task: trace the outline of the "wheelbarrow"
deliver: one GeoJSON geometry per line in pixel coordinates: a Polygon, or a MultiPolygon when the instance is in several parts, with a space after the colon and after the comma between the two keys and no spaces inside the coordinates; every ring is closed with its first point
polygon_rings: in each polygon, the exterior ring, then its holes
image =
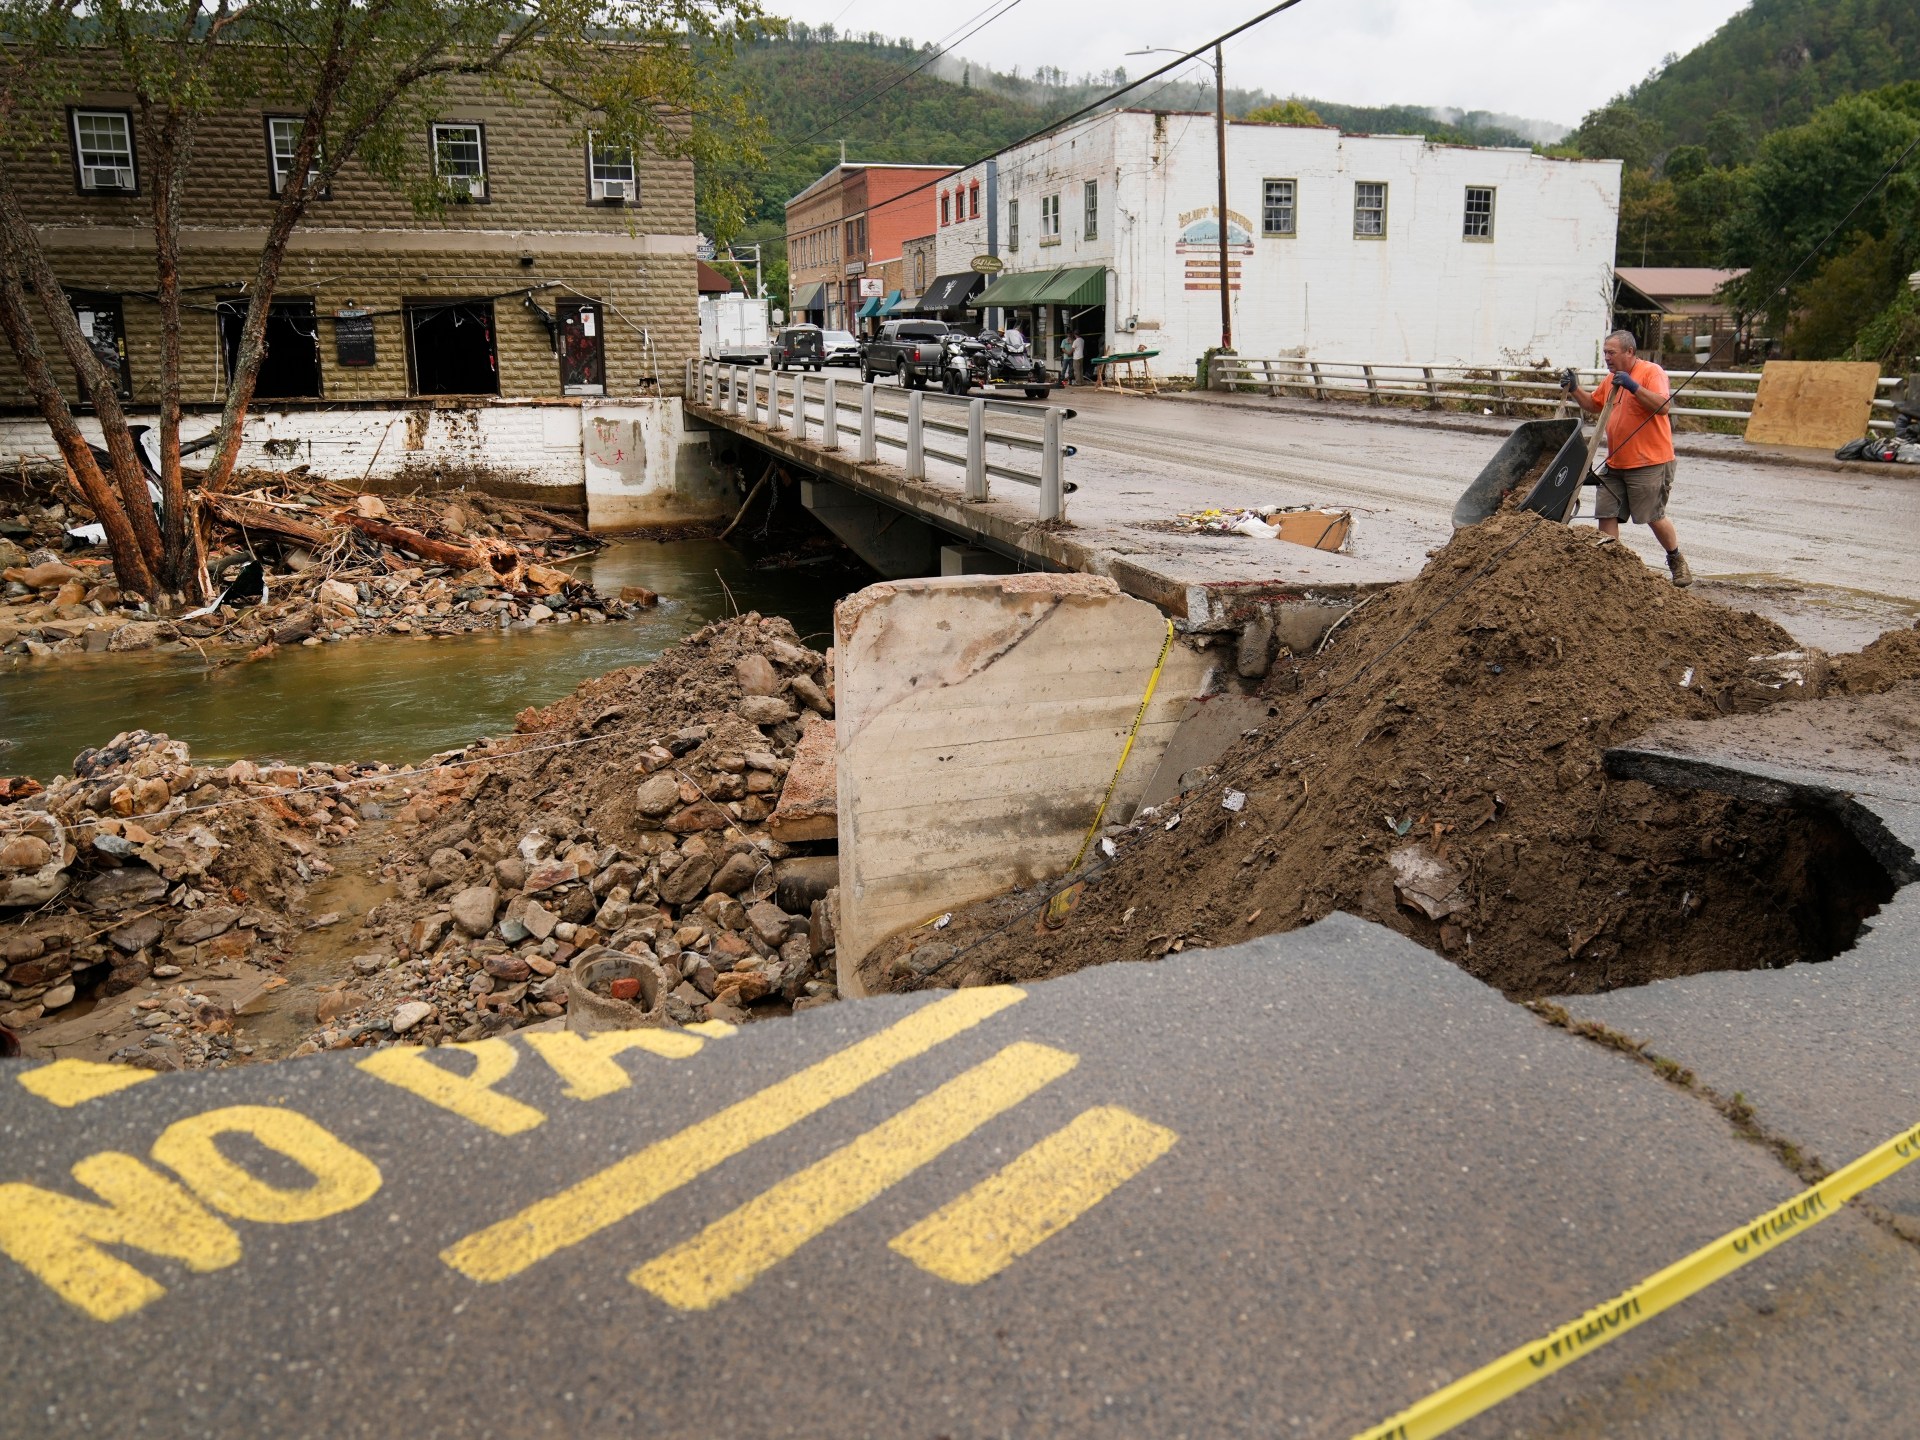
{"type": "Polygon", "coordinates": [[[1562,523],[1572,519],[1578,489],[1584,484],[1598,484],[1592,470],[1616,395],[1610,391],[1593,431],[1585,432],[1578,417],[1526,421],[1518,425],[1458,500],[1451,515],[1456,530],[1479,523],[1499,512],[1508,495],[1537,473],[1519,507],[1562,523]],[[1540,469],[1543,455],[1552,458],[1540,469]]]}

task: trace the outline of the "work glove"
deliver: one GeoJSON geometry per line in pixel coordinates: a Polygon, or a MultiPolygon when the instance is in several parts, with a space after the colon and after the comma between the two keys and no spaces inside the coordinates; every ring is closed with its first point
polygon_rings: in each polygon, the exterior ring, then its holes
{"type": "Polygon", "coordinates": [[[1636,394],[1641,390],[1641,386],[1627,372],[1617,372],[1613,377],[1615,385],[1630,394],[1636,394]]]}
{"type": "Polygon", "coordinates": [[[1573,393],[1578,387],[1578,379],[1576,371],[1572,368],[1566,368],[1558,377],[1560,386],[1564,392],[1573,393]]]}

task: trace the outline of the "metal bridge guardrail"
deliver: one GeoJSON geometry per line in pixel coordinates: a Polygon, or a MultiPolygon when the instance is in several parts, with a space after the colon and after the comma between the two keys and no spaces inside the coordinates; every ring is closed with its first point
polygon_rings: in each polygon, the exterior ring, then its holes
{"type": "MultiPolygon", "coordinates": [[[[1556,371],[1530,366],[1468,366],[1317,361],[1307,357],[1260,357],[1215,355],[1211,373],[1229,390],[1263,390],[1272,397],[1293,390],[1323,401],[1338,393],[1366,395],[1368,403],[1379,404],[1385,396],[1424,399],[1434,409],[1445,399],[1564,412],[1556,371]]],[[[1761,375],[1756,372],[1701,372],[1691,375],[1680,400],[1714,404],[1675,404],[1672,414],[1744,422],[1750,415],[1761,375]]],[[[1906,384],[1900,377],[1880,377],[1870,428],[1890,431],[1897,392],[1906,384]]],[[[1585,388],[1591,388],[1605,371],[1575,366],[1585,388]]]]}
{"type": "Polygon", "coordinates": [[[970,501],[988,501],[992,477],[1038,488],[1038,519],[1055,520],[1064,516],[1063,425],[1076,412],[1063,407],[1031,405],[912,389],[878,391],[873,383],[802,372],[789,372],[689,358],[684,393],[695,402],[831,452],[841,451],[851,437],[857,463],[876,463],[881,445],[901,451],[907,479],[926,481],[928,459],[949,463],[962,471],[965,497],[970,501]],[[946,448],[938,442],[947,436],[964,437],[964,448],[946,448]],[[1033,455],[1032,469],[1016,462],[1020,455],[1033,455]],[[857,402],[851,404],[843,388],[859,390],[857,402]],[[899,430],[881,429],[882,419],[899,430]]]}

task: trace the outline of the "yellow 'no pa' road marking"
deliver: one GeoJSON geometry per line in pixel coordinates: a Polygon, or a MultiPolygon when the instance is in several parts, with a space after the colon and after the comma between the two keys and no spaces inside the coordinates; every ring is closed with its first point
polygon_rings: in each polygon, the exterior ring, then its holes
{"type": "Polygon", "coordinates": [[[897,1115],[718,1220],[699,1235],[634,1271],[629,1279],[679,1309],[706,1309],[747,1287],[765,1271],[1002,1112],[1008,1110],[1073,1068],[1078,1057],[1043,1045],[1019,1042],[948,1082],[897,1115]]]}
{"type": "Polygon", "coordinates": [[[991,1277],[1078,1218],[1168,1150],[1178,1138],[1174,1132],[1116,1107],[1095,1107],[1023,1153],[1003,1169],[891,1241],[889,1247],[931,1273],[959,1284],[976,1284],[991,1277]]]}
{"type": "Polygon", "coordinates": [[[60,1107],[69,1108],[155,1078],[156,1072],[127,1066],[83,1061],[69,1057],[17,1074],[19,1084],[36,1096],[60,1107]]]}
{"type": "Polygon", "coordinates": [[[1010,987],[984,987],[954,992],[842,1051],[604,1169],[582,1181],[450,1246],[440,1256],[449,1266],[480,1282],[500,1282],[632,1215],[761,1140],[776,1134],[900,1065],[1024,998],[1024,992],[1010,987]]]}

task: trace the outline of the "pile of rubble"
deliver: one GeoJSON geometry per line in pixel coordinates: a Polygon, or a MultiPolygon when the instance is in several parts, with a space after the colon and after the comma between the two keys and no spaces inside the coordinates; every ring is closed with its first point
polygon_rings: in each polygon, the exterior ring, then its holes
{"type": "MultiPolygon", "coordinates": [[[[285,943],[307,884],[333,871],[322,852],[360,827],[363,797],[381,785],[387,767],[261,765],[242,760],[220,769],[194,764],[185,743],[138,730],[77,756],[72,774],[49,783],[9,779],[0,802],[0,1023],[18,1032],[57,1022],[76,999],[94,1000],[187,975],[231,978],[285,943]]],[[[182,983],[140,1001],[147,1038],[138,1050],[164,1049],[166,1065],[221,1064],[233,1051],[231,1009],[182,983]]]]}
{"type": "Polygon", "coordinates": [[[96,526],[83,523],[84,511],[60,501],[13,505],[4,529],[28,541],[0,537],[0,575],[5,588],[0,614],[0,652],[43,657],[76,652],[236,646],[264,654],[281,645],[321,643],[372,634],[447,634],[555,623],[599,623],[626,618],[656,598],[638,587],[604,597],[557,565],[595,551],[603,543],[565,517],[479,494],[385,500],[294,477],[254,477],[250,490],[201,500],[216,532],[208,567],[215,603],[168,616],[118,589],[96,526]]]}
{"type": "Polygon", "coordinates": [[[829,658],[801,645],[788,622],[751,614],[705,627],[647,666],[612,672],[545,710],[523,712],[515,735],[465,751],[437,795],[416,795],[412,819],[393,836],[395,898],[372,909],[355,944],[366,946],[323,1025],[293,1053],[373,1043],[394,1034],[429,1042],[474,1039],[582,1010],[565,1023],[577,1028],[743,1021],[833,1001],[833,855],[800,855],[768,828],[798,753],[831,746],[832,680],[829,658]]]}

